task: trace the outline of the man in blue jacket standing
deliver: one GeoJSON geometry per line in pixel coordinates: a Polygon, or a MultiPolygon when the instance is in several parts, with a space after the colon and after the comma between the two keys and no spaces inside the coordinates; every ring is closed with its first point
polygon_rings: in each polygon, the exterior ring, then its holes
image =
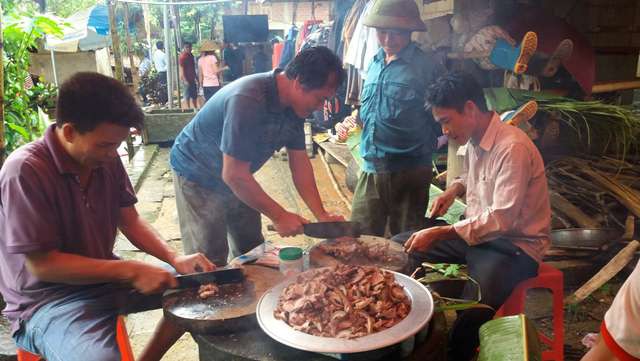
{"type": "Polygon", "coordinates": [[[363,24],[376,29],[377,37],[381,47],[368,68],[361,96],[360,120],[363,126],[360,153],[363,159],[363,168],[354,193],[352,219],[361,223],[364,233],[383,236],[388,223],[391,234],[423,228],[428,199],[429,186],[432,176],[432,155],[436,142],[436,128],[431,116],[423,107],[426,88],[440,74],[444,73],[444,67],[432,57],[423,52],[411,39],[412,31],[427,31],[414,0],[378,0],[368,14],[363,24]]]}

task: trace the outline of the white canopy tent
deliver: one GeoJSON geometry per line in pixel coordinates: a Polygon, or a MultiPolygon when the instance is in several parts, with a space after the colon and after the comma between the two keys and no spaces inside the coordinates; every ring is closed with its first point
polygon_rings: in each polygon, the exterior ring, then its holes
{"type": "MultiPolygon", "coordinates": [[[[99,64],[105,63],[105,55],[108,64],[108,51],[100,50],[108,47],[111,43],[109,32],[108,9],[106,5],[99,4],[78,12],[65,19],[65,21],[68,25],[63,28],[64,35],[61,39],[53,36],[47,36],[45,44],[45,48],[50,50],[55,84],[58,84],[55,60],[55,52],[96,51],[96,63],[99,64]]],[[[110,65],[107,70],[111,74],[110,65]]]]}

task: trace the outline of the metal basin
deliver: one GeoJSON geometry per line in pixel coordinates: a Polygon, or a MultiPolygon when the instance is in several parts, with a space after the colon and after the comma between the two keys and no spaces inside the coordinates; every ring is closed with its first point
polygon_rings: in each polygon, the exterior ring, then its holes
{"type": "Polygon", "coordinates": [[[295,278],[289,278],[266,292],[258,303],[256,315],[260,326],[266,334],[281,343],[291,347],[306,351],[337,354],[355,353],[376,350],[402,342],[417,333],[426,326],[434,311],[434,304],[431,294],[422,284],[407,276],[390,270],[394,275],[396,280],[404,289],[411,300],[411,309],[407,317],[391,328],[358,338],[352,339],[334,338],[315,336],[295,330],[282,321],[274,318],[273,313],[281,293],[288,285],[295,281],[295,278]]]}
{"type": "Polygon", "coordinates": [[[622,237],[623,232],[615,229],[605,228],[598,229],[578,228],[573,228],[569,229],[560,229],[551,231],[551,239],[553,247],[566,248],[601,249],[605,249],[608,245],[617,241],[622,237]]]}

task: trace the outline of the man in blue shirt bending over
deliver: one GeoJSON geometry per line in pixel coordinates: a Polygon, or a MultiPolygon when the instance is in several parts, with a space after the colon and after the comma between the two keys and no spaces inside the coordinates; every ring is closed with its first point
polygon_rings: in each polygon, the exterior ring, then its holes
{"type": "Polygon", "coordinates": [[[204,106],[178,136],[173,147],[170,160],[174,174],[177,207],[185,253],[201,252],[222,265],[226,264],[230,245],[233,257],[246,252],[264,241],[261,231],[261,212],[270,219],[281,236],[289,236],[302,233],[302,224],[309,222],[299,215],[287,211],[267,194],[252,176],[271,156],[275,150],[286,147],[293,181],[298,192],[318,221],[335,221],[344,219],[328,213],[324,208],[316,186],[313,171],[305,150],[303,119],[322,106],[325,100],[332,97],[345,76],[340,59],[326,47],[313,47],[300,52],[286,68],[247,76],[237,80],[218,91],[204,106]]]}

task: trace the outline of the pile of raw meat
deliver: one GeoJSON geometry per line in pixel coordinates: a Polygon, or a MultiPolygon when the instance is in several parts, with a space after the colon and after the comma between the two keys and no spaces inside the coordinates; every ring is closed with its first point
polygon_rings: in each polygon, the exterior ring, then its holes
{"type": "Polygon", "coordinates": [[[280,297],[274,313],[275,318],[282,320],[294,329],[316,336],[347,338],[356,338],[368,335],[394,326],[407,316],[411,308],[411,301],[404,291],[403,287],[396,282],[393,273],[374,267],[342,265],[327,267],[303,273],[297,278],[296,282],[286,287],[280,297]]]}

